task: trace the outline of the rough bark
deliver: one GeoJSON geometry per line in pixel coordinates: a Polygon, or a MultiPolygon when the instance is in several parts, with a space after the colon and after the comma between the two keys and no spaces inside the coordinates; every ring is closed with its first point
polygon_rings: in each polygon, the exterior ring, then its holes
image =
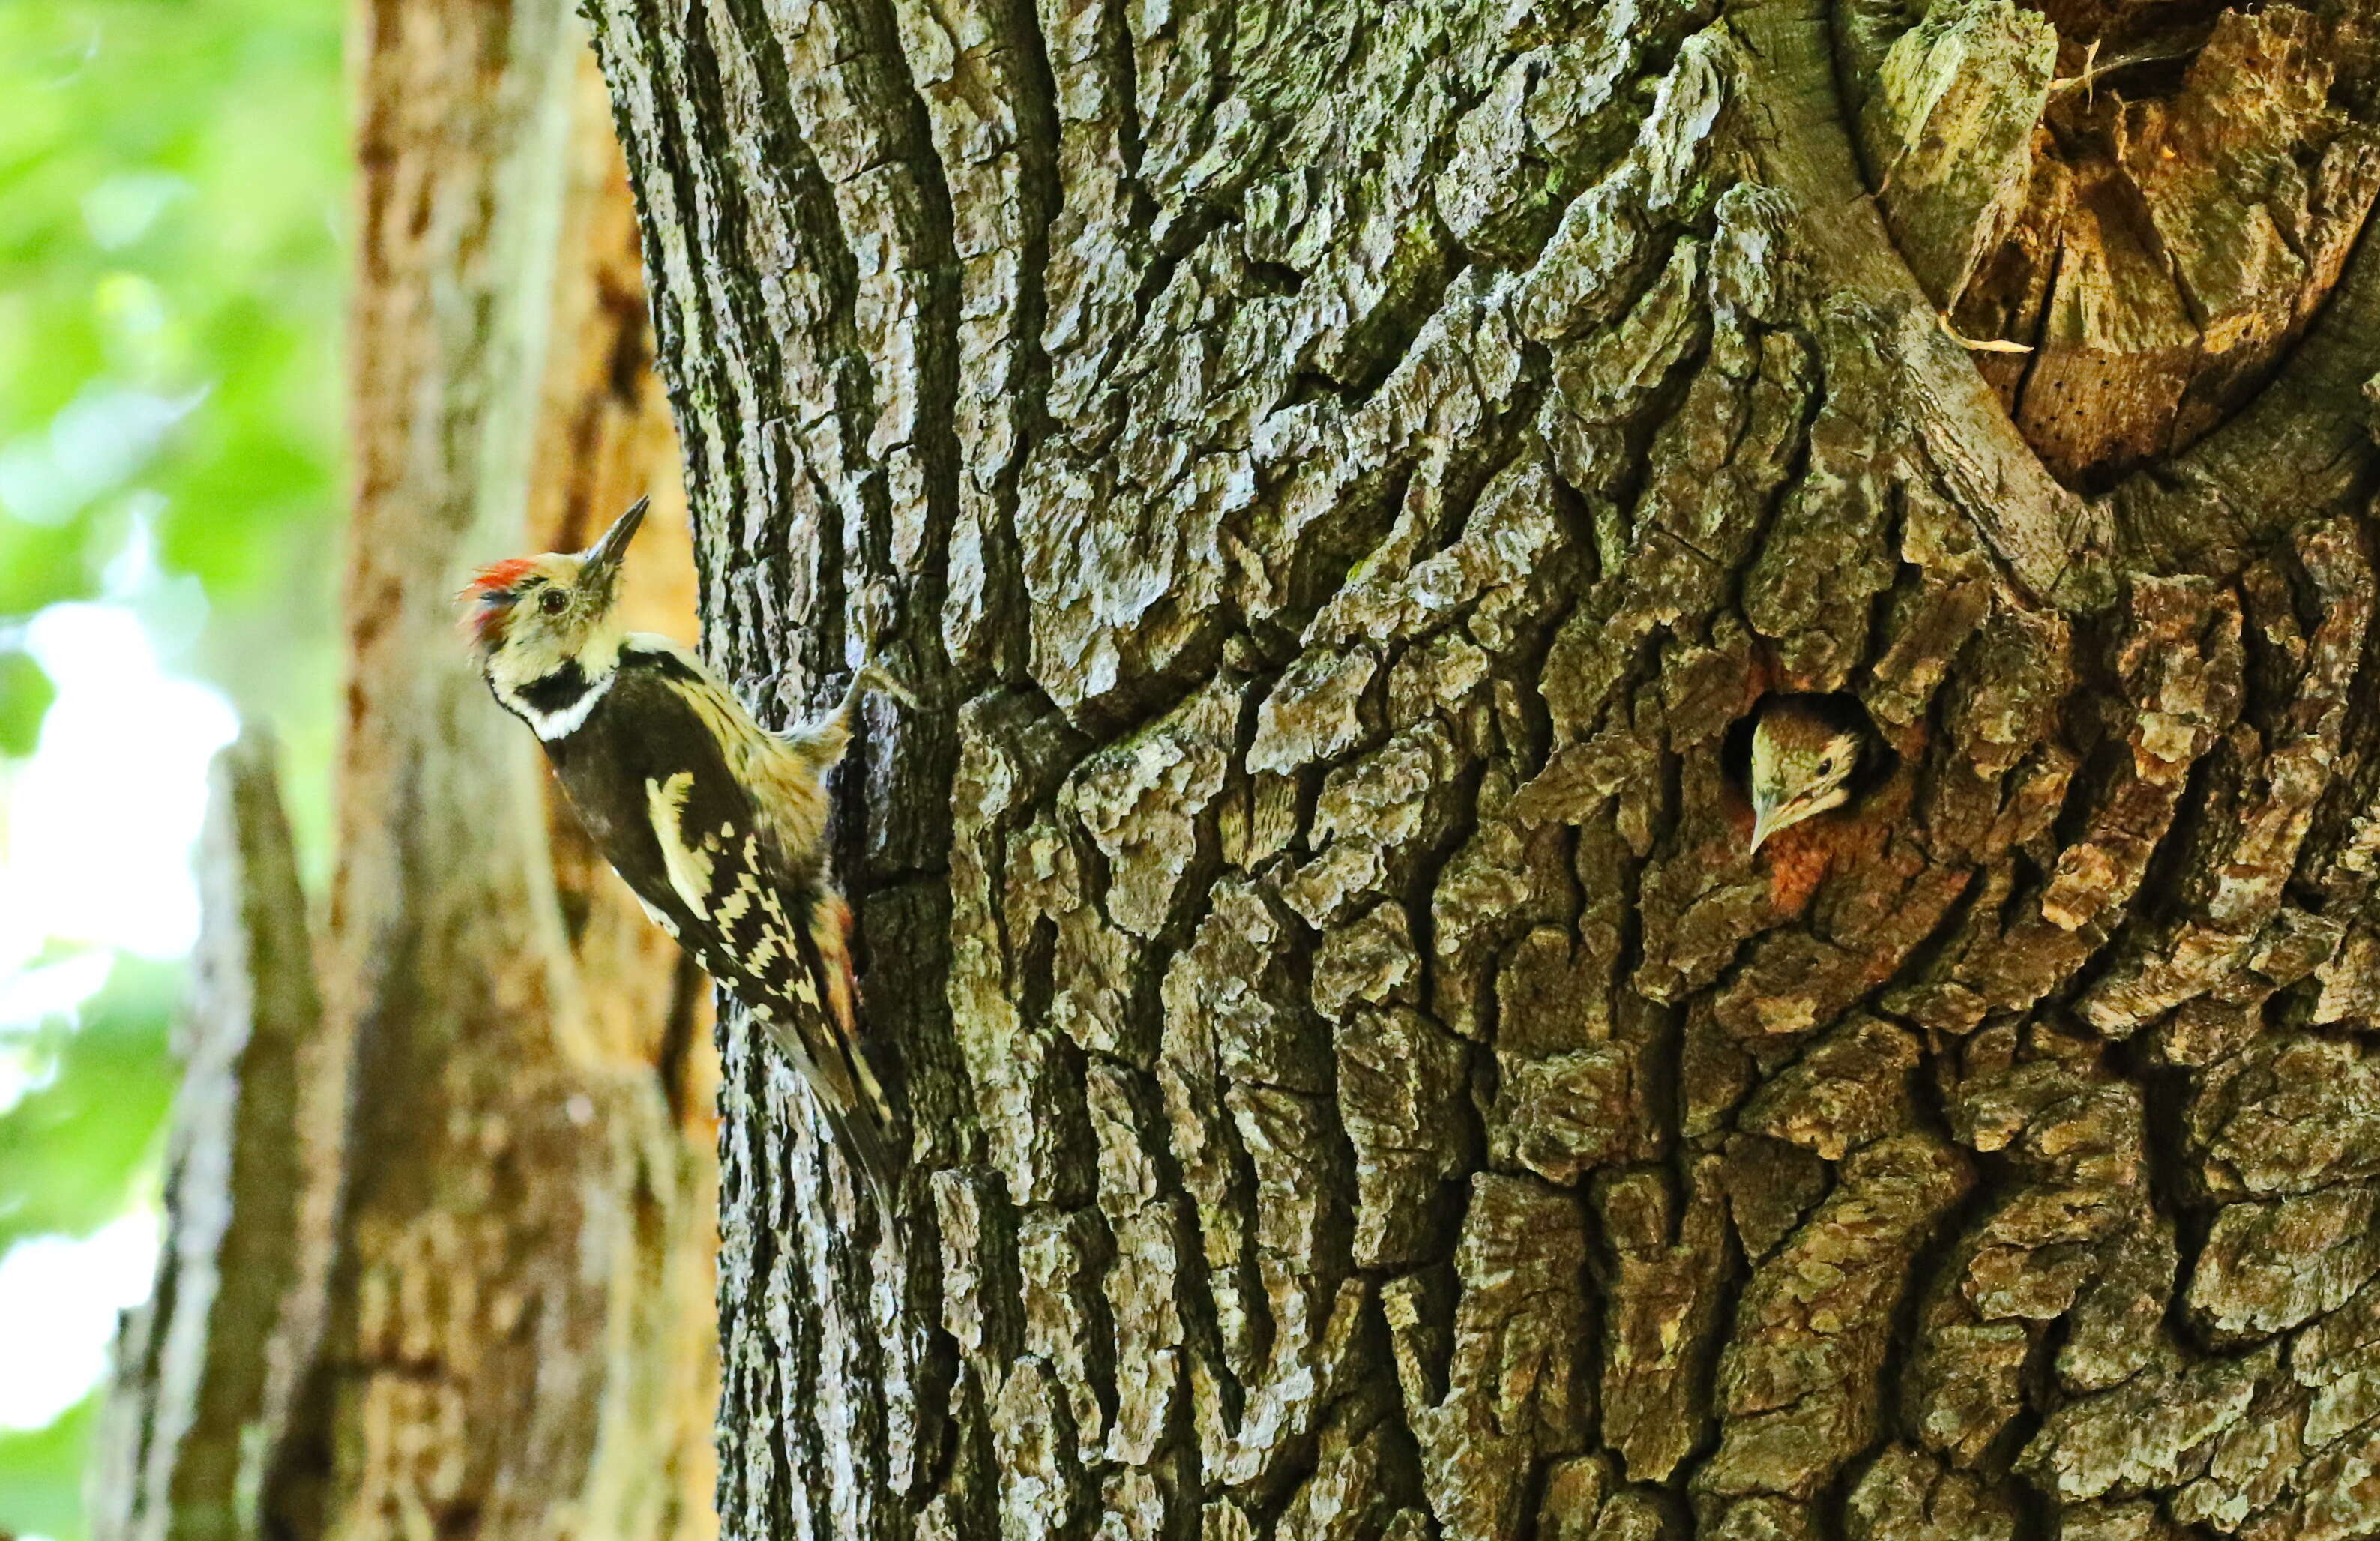
{"type": "MultiPolygon", "coordinates": [[[[2351,1536],[2380,1533],[2380,1409],[2366,1365],[2380,1294],[2366,1039],[2374,1001],[2372,445],[2361,388],[2380,368],[2380,254],[2243,290],[2235,354],[2075,355],[2155,410],[2062,440],[2030,415],[1960,296],[1983,292],[2018,332],[2144,293],[2080,267],[2018,308],[2000,247],[2025,244],[2041,118],[1985,99],[2131,36],[2123,17],[1956,6],[1877,18],[1765,0],[1390,6],[1279,0],[602,0],[595,25],[639,202],[662,364],[684,441],[709,649],[769,712],[822,702],[879,619],[929,710],[879,717],[842,788],[871,1026],[905,1064],[918,1171],[893,1245],[842,1185],[788,1074],[728,1020],[722,1106],[722,1526],[730,1536],[1917,1537],[2351,1536]],[[1856,802],[1747,857],[1742,728],[1771,690],[1842,692],[1885,750],[1856,802]],[[1989,142],[2007,163],[1966,187],[1945,148],[1989,142]]],[[[2240,30],[2299,26],[2274,8],[2243,21],[2194,13],[2180,98],[2099,80],[2092,94],[2179,122],[2217,79],[2291,91],[2240,30]]],[[[2258,164],[2362,153],[2372,117],[2359,85],[2297,113],[2258,164]]],[[[2172,128],[2163,196],[2209,231],[2228,217],[2200,163],[2240,147],[2172,128]]],[[[2322,12],[2344,79],[2362,79],[2368,7],[2322,12]]],[[[2347,181],[2257,204],[2276,228],[2314,202],[2359,228],[2347,181]]],[[[2155,282],[2204,295],[2177,238],[2155,282]]]]}
{"type": "Polygon", "coordinates": [[[167,1246],[152,1299],[125,1320],[91,1478],[91,1533],[105,1538],[254,1536],[278,1441],[289,1426],[298,1385],[321,1341],[331,1264],[346,1067],[338,1040],[324,1032],[296,851],[281,807],[271,744],[252,730],[217,759],[200,867],[204,923],[176,1049],[185,1066],[166,1176],[167,1246]]]}
{"type": "Polygon", "coordinates": [[[348,544],[347,666],[333,891],[310,959],[305,912],[262,751],[245,743],[224,763],[205,871],[208,910],[175,1138],[168,1242],[156,1298],[128,1328],[95,1493],[102,1537],[645,1536],[696,1541],[713,1534],[713,1067],[700,982],[559,817],[531,740],[487,699],[454,628],[453,596],[472,564],[564,543],[650,484],[657,508],[628,600],[642,623],[691,633],[691,565],[669,427],[653,377],[627,184],[584,33],[561,6],[367,0],[358,12],[360,221],[353,341],[356,489],[348,544]]]}

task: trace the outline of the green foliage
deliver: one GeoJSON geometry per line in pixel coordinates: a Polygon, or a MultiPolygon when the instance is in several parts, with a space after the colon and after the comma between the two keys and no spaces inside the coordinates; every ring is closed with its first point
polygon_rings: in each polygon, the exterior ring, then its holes
{"type": "Polygon", "coordinates": [[[0,1117],[0,1255],[20,1239],[47,1233],[89,1234],[125,1211],[152,1159],[176,1077],[166,1042],[183,977],[181,966],[128,958],[119,960],[105,987],[79,1009],[77,1024],[52,1021],[32,1028],[23,1048],[32,1062],[34,1087],[0,1117]]]}
{"type": "Polygon", "coordinates": [[[17,651],[0,650],[0,755],[28,755],[34,748],[42,718],[55,691],[40,667],[29,655],[17,651]]]}
{"type": "MultiPolygon", "coordinates": [[[[315,0],[47,0],[0,6],[0,757],[29,752],[51,694],[49,680],[16,647],[18,625],[48,604],[106,593],[110,566],[144,528],[166,571],[197,577],[209,603],[192,666],[280,728],[301,834],[325,822],[324,772],[333,734],[341,318],[347,144],[341,56],[345,9],[315,0]]],[[[33,1086],[0,1117],[0,1251],[38,1233],[90,1234],[140,1200],[152,1182],[176,1070],[165,1049],[179,966],[122,961],[79,1019],[0,1034],[0,1055],[30,1062],[33,1086]]],[[[42,1431],[0,1434],[0,1535],[25,1531],[73,1541],[82,1534],[79,1495],[93,1405],[88,1401],[42,1431]]],[[[8,1334],[39,1328],[0,1323],[0,1364],[8,1334]]]]}
{"type": "Polygon", "coordinates": [[[165,565],[201,578],[220,621],[209,636],[207,664],[254,702],[288,678],[245,674],[240,661],[280,657],[326,627],[333,570],[323,538],[334,515],[343,156],[347,143],[340,94],[341,10],[305,0],[58,0],[0,11],[0,622],[93,592],[136,522],[153,522],[165,565]]]}
{"type": "MultiPolygon", "coordinates": [[[[166,1046],[184,972],[180,965],[120,958],[103,988],[82,1004],[72,1022],[52,1021],[0,1034],[0,1053],[26,1062],[33,1087],[0,1116],[0,1255],[23,1238],[50,1233],[89,1235],[123,1213],[153,1178],[176,1073],[166,1046]]],[[[0,1431],[0,1535],[31,1533],[71,1541],[82,1535],[81,1495],[86,1455],[97,1399],[96,1393],[41,1430],[0,1431]]],[[[30,1324],[15,1323],[11,1331],[39,1330],[30,1324]]]]}
{"type": "Polygon", "coordinates": [[[96,1393],[42,1429],[23,1432],[0,1431],[0,1534],[41,1534],[60,1538],[79,1534],[81,1528],[81,1453],[87,1447],[99,1405],[96,1393]]]}
{"type": "Polygon", "coordinates": [[[55,527],[37,526],[0,512],[0,615],[23,615],[56,599],[79,597],[90,588],[84,549],[89,533],[76,521],[55,527]]]}

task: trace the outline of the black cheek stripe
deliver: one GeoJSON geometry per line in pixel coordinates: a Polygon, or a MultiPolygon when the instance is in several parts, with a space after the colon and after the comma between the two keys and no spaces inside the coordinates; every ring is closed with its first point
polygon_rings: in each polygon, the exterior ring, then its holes
{"type": "Polygon", "coordinates": [[[590,682],[576,660],[571,660],[551,673],[516,689],[516,694],[521,701],[541,714],[550,714],[565,710],[578,700],[589,687],[590,682]]]}

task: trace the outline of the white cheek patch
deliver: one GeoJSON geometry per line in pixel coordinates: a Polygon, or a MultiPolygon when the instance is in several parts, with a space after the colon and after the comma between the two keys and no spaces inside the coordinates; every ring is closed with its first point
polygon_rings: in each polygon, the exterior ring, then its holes
{"type": "Polygon", "coordinates": [[[596,706],[609,691],[616,674],[606,674],[594,683],[568,706],[551,712],[541,712],[511,691],[504,692],[504,702],[528,723],[541,742],[552,742],[567,736],[583,727],[596,706]]]}
{"type": "Polygon", "coordinates": [[[680,771],[669,777],[666,782],[647,781],[649,816],[671,885],[695,916],[707,917],[713,863],[709,855],[687,845],[682,837],[682,809],[692,785],[692,771],[680,771]]]}

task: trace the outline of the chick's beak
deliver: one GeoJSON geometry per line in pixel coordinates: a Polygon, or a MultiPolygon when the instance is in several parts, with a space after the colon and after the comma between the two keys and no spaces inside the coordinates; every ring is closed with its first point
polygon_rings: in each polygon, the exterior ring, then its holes
{"type": "Polygon", "coordinates": [[[1781,805],[1755,801],[1754,807],[1755,818],[1747,855],[1756,854],[1765,841],[1783,825],[1781,805]]]}
{"type": "Polygon", "coordinates": [[[578,586],[583,589],[599,588],[607,592],[615,583],[627,549],[647,511],[649,499],[640,498],[625,512],[585,555],[578,586]]]}

